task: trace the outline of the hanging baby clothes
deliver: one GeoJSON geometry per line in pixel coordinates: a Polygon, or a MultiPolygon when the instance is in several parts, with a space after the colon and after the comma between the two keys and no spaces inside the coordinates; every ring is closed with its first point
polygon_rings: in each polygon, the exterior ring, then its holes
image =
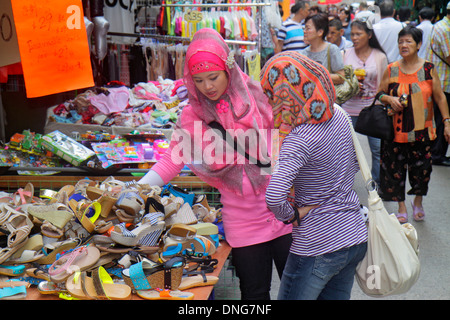
{"type": "Polygon", "coordinates": [[[254,51],[247,51],[245,55],[246,61],[247,70],[247,74],[255,81],[259,81],[261,68],[260,55],[257,50],[252,50],[254,51]]]}

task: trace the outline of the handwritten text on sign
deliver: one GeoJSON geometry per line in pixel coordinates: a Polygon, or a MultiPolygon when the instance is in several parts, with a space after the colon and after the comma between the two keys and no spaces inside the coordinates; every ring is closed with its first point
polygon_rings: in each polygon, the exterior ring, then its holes
{"type": "Polygon", "coordinates": [[[83,17],[81,0],[12,0],[13,11],[15,20],[22,63],[27,94],[28,98],[68,91],[75,89],[94,86],[91,66],[89,49],[83,17]]]}

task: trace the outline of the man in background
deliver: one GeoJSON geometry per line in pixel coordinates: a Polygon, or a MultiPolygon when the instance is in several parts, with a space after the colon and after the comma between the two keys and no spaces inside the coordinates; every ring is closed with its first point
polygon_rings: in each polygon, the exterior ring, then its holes
{"type": "Polygon", "coordinates": [[[327,36],[327,41],[331,43],[333,43],[338,46],[341,51],[351,47],[353,46],[353,43],[349,40],[351,39],[346,39],[344,36],[344,31],[341,20],[337,18],[330,20],[329,25],[329,30],[327,36]]]}
{"type": "Polygon", "coordinates": [[[385,52],[388,59],[389,64],[402,58],[399,53],[398,44],[398,33],[403,29],[404,25],[400,22],[394,19],[394,2],[390,0],[386,0],[379,4],[381,20],[377,23],[373,25],[374,31],[377,38],[381,46],[385,52]]]}
{"type": "Polygon", "coordinates": [[[419,12],[419,20],[420,24],[416,27],[423,31],[422,44],[419,50],[418,54],[420,58],[426,59],[427,54],[430,49],[430,38],[433,27],[432,19],[433,20],[435,14],[433,9],[429,7],[423,7],[419,12]]]}
{"type": "Polygon", "coordinates": [[[306,1],[299,1],[291,7],[291,15],[282,25],[277,35],[273,34],[272,36],[273,38],[275,54],[287,50],[299,50],[303,49],[308,46],[304,41],[304,20],[309,14],[310,4],[306,1]]]}
{"type": "Polygon", "coordinates": [[[361,1],[359,7],[359,11],[356,13],[355,18],[356,19],[365,19],[369,17],[374,14],[373,12],[368,10],[368,5],[366,1],[361,1]]]}
{"type": "MultiPolygon", "coordinates": [[[[434,64],[440,79],[442,88],[447,98],[447,104],[450,100],[450,18],[450,2],[447,3],[447,15],[435,24],[430,39],[430,48],[426,59],[434,64]]],[[[440,165],[450,166],[450,159],[446,156],[448,145],[443,135],[444,127],[450,125],[450,119],[443,119],[438,107],[437,107],[436,103],[434,108],[437,136],[432,149],[432,154],[433,164],[440,165]]]]}

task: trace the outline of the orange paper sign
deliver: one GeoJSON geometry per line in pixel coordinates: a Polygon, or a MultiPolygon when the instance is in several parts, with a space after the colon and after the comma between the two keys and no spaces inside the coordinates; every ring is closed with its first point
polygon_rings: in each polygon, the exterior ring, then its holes
{"type": "Polygon", "coordinates": [[[11,0],[26,88],[27,97],[36,97],[93,86],[94,84],[90,59],[89,47],[84,22],[81,0],[11,0]]]}

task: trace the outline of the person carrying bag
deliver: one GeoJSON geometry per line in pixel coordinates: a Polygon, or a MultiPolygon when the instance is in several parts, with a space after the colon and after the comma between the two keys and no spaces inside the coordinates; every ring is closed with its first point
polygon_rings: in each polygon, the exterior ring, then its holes
{"type": "MultiPolygon", "coordinates": [[[[415,228],[409,223],[400,224],[395,215],[390,215],[385,208],[382,201],[377,192],[376,188],[371,188],[373,184],[371,173],[358,139],[349,118],[349,124],[351,128],[355,149],[362,175],[368,190],[368,245],[366,255],[358,265],[356,271],[356,276],[357,282],[363,292],[368,295],[374,297],[385,297],[391,295],[404,293],[410,290],[419,278],[420,270],[420,261],[418,255],[418,236],[415,228]]],[[[334,108],[340,108],[336,104],[334,108]]]]}

